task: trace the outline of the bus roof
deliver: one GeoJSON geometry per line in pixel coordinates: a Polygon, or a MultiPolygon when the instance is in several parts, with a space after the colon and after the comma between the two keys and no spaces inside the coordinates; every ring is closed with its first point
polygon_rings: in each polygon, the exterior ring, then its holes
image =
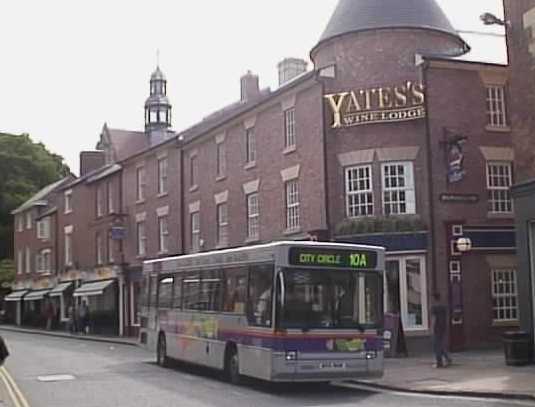
{"type": "Polygon", "coordinates": [[[380,252],[383,258],[385,250],[383,247],[366,245],[344,243],[328,242],[298,241],[280,241],[265,244],[246,246],[228,249],[217,250],[169,257],[144,261],[144,271],[152,271],[157,268],[166,271],[176,270],[179,268],[187,268],[195,266],[203,266],[214,265],[220,262],[215,259],[233,259],[223,263],[258,262],[273,260],[276,249],[284,247],[327,248],[334,249],[359,249],[380,252]],[[254,258],[247,256],[254,253],[254,258]],[[231,255],[236,255],[235,259],[231,255]],[[239,256],[241,253],[244,257],[239,256]],[[212,257],[214,261],[210,261],[212,257]]]}

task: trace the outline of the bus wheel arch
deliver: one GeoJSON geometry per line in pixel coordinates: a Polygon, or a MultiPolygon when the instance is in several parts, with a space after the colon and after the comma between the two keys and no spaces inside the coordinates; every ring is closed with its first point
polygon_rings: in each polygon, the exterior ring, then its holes
{"type": "Polygon", "coordinates": [[[169,363],[168,364],[169,360],[167,355],[166,338],[165,334],[164,332],[160,332],[158,336],[157,349],[157,364],[162,367],[167,367],[169,363]]]}
{"type": "Polygon", "coordinates": [[[225,349],[224,368],[225,375],[228,381],[238,386],[241,382],[241,376],[239,372],[239,360],[238,349],[236,343],[232,342],[228,342],[225,349]]]}

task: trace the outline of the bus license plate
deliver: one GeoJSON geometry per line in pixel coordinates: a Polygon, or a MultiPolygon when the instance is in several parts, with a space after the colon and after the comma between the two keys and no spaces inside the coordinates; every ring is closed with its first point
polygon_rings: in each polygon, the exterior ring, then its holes
{"type": "Polygon", "coordinates": [[[332,369],[336,370],[341,369],[345,369],[346,367],[346,363],[342,362],[326,362],[324,363],[320,363],[319,368],[322,369],[332,369]]]}

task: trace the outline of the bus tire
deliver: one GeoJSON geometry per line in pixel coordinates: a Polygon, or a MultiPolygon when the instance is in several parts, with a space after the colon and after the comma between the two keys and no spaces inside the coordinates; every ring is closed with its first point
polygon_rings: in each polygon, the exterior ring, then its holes
{"type": "Polygon", "coordinates": [[[235,344],[230,344],[227,348],[225,362],[225,372],[227,380],[231,383],[238,386],[241,382],[241,376],[239,372],[239,358],[237,349],[235,344]]]}
{"type": "Polygon", "coordinates": [[[158,339],[157,352],[157,364],[162,367],[168,367],[169,363],[168,356],[167,358],[166,340],[165,335],[161,332],[158,339]]]}

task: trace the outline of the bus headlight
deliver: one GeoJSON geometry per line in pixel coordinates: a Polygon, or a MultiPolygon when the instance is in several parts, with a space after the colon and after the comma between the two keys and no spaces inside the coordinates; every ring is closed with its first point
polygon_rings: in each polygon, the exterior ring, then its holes
{"type": "Polygon", "coordinates": [[[374,359],[377,357],[377,352],[375,351],[370,351],[366,352],[366,358],[367,360],[374,359]]]}
{"type": "Polygon", "coordinates": [[[298,360],[297,359],[297,351],[287,351],[285,355],[285,359],[288,361],[298,360]]]}

